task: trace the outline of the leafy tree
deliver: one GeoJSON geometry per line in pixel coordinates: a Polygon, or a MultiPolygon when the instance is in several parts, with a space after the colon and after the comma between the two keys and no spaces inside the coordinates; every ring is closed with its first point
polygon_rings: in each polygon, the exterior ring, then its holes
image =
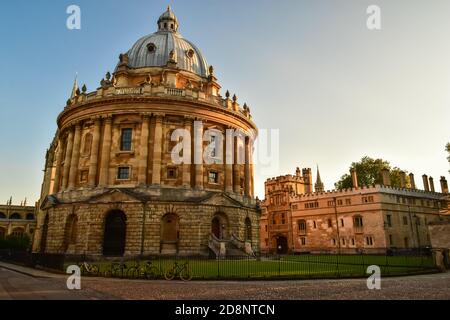
{"type": "Polygon", "coordinates": [[[21,237],[16,237],[11,235],[7,237],[4,239],[0,239],[0,249],[11,249],[20,251],[24,251],[28,249],[31,243],[31,238],[27,235],[25,234],[21,237]]]}
{"type": "MultiPolygon", "coordinates": [[[[377,184],[382,184],[382,175],[381,173],[383,169],[387,169],[390,171],[391,185],[395,187],[400,187],[401,185],[400,181],[401,181],[400,175],[401,171],[407,172],[397,167],[391,168],[390,163],[382,159],[373,159],[369,157],[365,156],[358,162],[353,162],[350,167],[350,170],[355,170],[358,178],[358,186],[365,186],[377,184]]],[[[350,173],[343,175],[339,181],[335,185],[336,189],[344,189],[352,187],[352,179],[350,173]]],[[[410,186],[409,179],[408,175],[405,182],[407,187],[410,186]]]]}
{"type": "MultiPolygon", "coordinates": [[[[448,155],[447,159],[449,162],[450,163],[450,143],[447,143],[446,147],[446,151],[449,153],[449,157],[448,155]]],[[[450,169],[449,172],[450,174],[450,169]]]]}

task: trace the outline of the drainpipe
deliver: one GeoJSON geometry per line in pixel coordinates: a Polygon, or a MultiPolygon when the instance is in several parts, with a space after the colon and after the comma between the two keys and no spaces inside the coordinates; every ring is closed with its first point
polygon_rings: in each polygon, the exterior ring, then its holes
{"type": "Polygon", "coordinates": [[[337,238],[338,244],[338,252],[340,255],[341,251],[340,233],[338,217],[337,206],[337,198],[335,197],[333,197],[334,204],[335,218],[337,229],[337,234],[338,240],[337,238]]]}

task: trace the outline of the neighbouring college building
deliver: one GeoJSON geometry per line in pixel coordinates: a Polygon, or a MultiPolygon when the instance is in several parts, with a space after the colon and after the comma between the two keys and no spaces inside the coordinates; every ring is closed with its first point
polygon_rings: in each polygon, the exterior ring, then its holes
{"type": "Polygon", "coordinates": [[[26,205],[26,201],[19,205],[13,205],[11,200],[6,203],[8,204],[0,204],[0,239],[4,239],[9,236],[20,237],[26,235],[32,238],[36,227],[35,207],[26,205]]]}
{"type": "Polygon", "coordinates": [[[444,176],[440,181],[442,193],[435,192],[433,179],[423,175],[424,190],[415,189],[414,175],[410,173],[411,188],[405,187],[406,176],[402,174],[402,188],[391,187],[388,171],[383,172],[383,185],[365,186],[358,186],[356,172],[352,172],[353,189],[325,191],[318,172],[314,193],[310,169],[297,170],[296,174],[269,179],[265,183],[265,199],[262,204],[261,231],[261,251],[274,253],[331,252],[356,253],[362,250],[381,253],[390,248],[422,248],[431,246],[429,225],[442,221],[447,221],[449,216],[448,207],[448,185],[444,176]]]}
{"type": "Polygon", "coordinates": [[[71,96],[57,120],[58,128],[46,156],[45,171],[33,248],[35,253],[99,256],[167,255],[248,254],[259,250],[259,211],[254,196],[252,154],[252,141],[256,138],[257,128],[252,119],[249,106],[238,104],[235,94],[231,99],[228,91],[223,98],[213,69],[196,46],[181,36],[177,18],[169,7],[157,20],[157,31],[138,40],[128,52],[120,55],[120,60],[113,74],[108,73],[95,91],[89,93],[84,85],[80,90],[75,82],[71,96]],[[205,131],[214,131],[224,134],[228,129],[244,133],[220,141],[227,153],[209,148],[210,144],[217,146],[218,136],[204,136],[205,131]],[[178,154],[190,160],[174,164],[172,150],[180,141],[188,145],[178,154]],[[174,131],[183,129],[198,140],[174,139],[174,131]],[[206,152],[215,160],[210,163],[194,160],[197,155],[201,160],[206,152]],[[235,161],[238,156],[246,161],[235,161]]]}

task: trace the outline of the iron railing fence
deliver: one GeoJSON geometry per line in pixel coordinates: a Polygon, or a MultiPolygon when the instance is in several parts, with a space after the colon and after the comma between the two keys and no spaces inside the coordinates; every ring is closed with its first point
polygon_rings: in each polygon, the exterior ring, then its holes
{"type": "Polygon", "coordinates": [[[127,278],[166,279],[168,272],[174,271],[176,277],[182,273],[189,274],[189,278],[203,280],[229,279],[233,280],[240,279],[307,279],[357,277],[368,277],[367,268],[372,265],[380,267],[382,276],[404,275],[437,271],[433,257],[429,252],[417,251],[399,251],[383,254],[372,253],[367,250],[358,254],[348,254],[323,251],[321,254],[302,253],[285,255],[267,254],[259,254],[255,256],[230,256],[213,258],[206,256],[145,256],[130,258],[121,257],[99,258],[81,255],[77,256],[68,256],[61,254],[32,254],[25,252],[4,251],[0,252],[0,260],[8,261],[28,266],[45,268],[64,272],[69,265],[86,263],[82,269],[85,275],[127,278]]]}

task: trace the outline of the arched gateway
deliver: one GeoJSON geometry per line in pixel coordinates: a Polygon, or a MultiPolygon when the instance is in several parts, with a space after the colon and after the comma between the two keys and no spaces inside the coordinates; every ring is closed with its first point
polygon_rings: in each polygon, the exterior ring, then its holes
{"type": "Polygon", "coordinates": [[[123,256],[125,251],[126,237],[126,216],[123,211],[117,210],[113,210],[108,213],[105,219],[104,237],[103,244],[103,254],[106,256],[123,256]]]}

